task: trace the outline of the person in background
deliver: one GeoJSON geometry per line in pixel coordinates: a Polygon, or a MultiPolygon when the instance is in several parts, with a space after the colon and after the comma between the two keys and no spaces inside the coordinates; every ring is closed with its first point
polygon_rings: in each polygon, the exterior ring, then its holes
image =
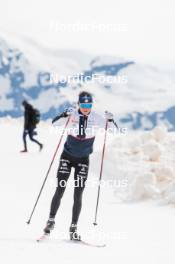
{"type": "Polygon", "coordinates": [[[34,138],[35,135],[37,135],[37,132],[35,131],[36,127],[40,120],[40,114],[38,110],[33,108],[33,106],[29,104],[25,99],[22,103],[22,104],[24,108],[24,129],[23,134],[24,150],[21,151],[21,153],[25,153],[28,152],[27,145],[27,139],[26,141],[27,135],[28,135],[31,141],[35,143],[39,146],[39,150],[41,151],[44,145],[35,139],[34,138]]]}

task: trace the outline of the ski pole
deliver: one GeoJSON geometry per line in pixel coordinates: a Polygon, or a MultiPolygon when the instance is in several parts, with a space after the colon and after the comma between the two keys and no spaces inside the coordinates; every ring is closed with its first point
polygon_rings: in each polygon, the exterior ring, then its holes
{"type": "Polygon", "coordinates": [[[114,120],[114,118],[112,121],[114,125],[115,125],[118,130],[119,128],[117,124],[114,120]]]}
{"type": "Polygon", "coordinates": [[[98,190],[97,199],[95,214],[94,226],[97,225],[97,216],[99,203],[100,193],[101,185],[100,187],[102,177],[103,169],[104,156],[106,143],[107,131],[108,124],[108,120],[106,120],[105,130],[105,134],[103,148],[102,154],[101,165],[100,171],[99,182],[98,190]]]}
{"type": "Polygon", "coordinates": [[[30,224],[31,220],[37,205],[42,192],[47,179],[49,174],[54,161],[57,153],[62,141],[64,134],[65,131],[68,124],[70,120],[70,117],[69,117],[66,123],[61,136],[59,142],[55,151],[51,162],[48,170],[45,177],[41,188],[36,201],[35,203],[29,219],[27,222],[27,224],[30,224]]]}

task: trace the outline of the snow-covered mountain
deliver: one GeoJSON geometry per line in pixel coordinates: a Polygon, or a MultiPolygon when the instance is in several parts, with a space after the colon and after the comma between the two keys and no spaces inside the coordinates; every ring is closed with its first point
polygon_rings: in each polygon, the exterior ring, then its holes
{"type": "Polygon", "coordinates": [[[175,77],[170,73],[164,72],[154,67],[148,65],[144,65],[120,58],[105,56],[92,57],[94,56],[79,51],[55,50],[45,47],[32,40],[24,38],[12,38],[4,36],[0,40],[0,118],[9,115],[13,117],[18,117],[22,115],[21,103],[23,99],[27,99],[36,107],[41,111],[43,119],[51,118],[64,108],[76,102],[77,95],[81,89],[87,89],[93,93],[95,98],[95,108],[101,112],[107,109],[114,112],[118,121],[131,129],[151,129],[162,122],[171,130],[175,130],[175,106],[174,87],[175,77]],[[75,79],[70,81],[70,77],[78,74],[75,79]],[[69,77],[65,82],[61,81],[63,77],[69,77]],[[53,80],[53,76],[58,77],[57,81],[53,80]],[[93,76],[100,76],[98,79],[93,76]]]}

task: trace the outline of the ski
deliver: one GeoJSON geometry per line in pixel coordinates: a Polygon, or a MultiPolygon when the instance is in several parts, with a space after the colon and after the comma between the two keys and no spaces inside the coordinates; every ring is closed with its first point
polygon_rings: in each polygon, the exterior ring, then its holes
{"type": "Polygon", "coordinates": [[[106,244],[102,244],[104,243],[100,244],[99,242],[99,244],[88,242],[84,240],[68,240],[66,241],[71,243],[83,245],[92,247],[96,247],[101,248],[106,247],[106,244]]]}
{"type": "MultiPolygon", "coordinates": [[[[63,242],[73,244],[88,246],[93,247],[101,248],[106,247],[106,244],[102,243],[101,244],[88,242],[84,240],[74,240],[62,239],[58,239],[57,243],[58,242],[59,243],[63,242]]],[[[43,235],[35,241],[39,242],[43,242],[48,241],[49,235],[47,234],[43,234],[43,235]]]]}
{"type": "Polygon", "coordinates": [[[42,242],[48,240],[49,236],[48,234],[44,234],[35,241],[39,242],[42,242]]]}

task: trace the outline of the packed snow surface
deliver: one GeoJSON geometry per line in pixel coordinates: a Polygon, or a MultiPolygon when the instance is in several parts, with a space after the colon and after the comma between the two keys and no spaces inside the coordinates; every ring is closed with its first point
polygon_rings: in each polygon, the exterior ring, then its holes
{"type": "Polygon", "coordinates": [[[38,147],[29,142],[29,153],[25,154],[18,153],[22,148],[22,120],[0,119],[0,125],[1,136],[0,141],[0,153],[1,157],[0,176],[1,225],[0,234],[0,257],[1,263],[6,264],[16,263],[20,264],[27,263],[59,263],[66,264],[107,263],[161,264],[166,263],[173,264],[175,260],[174,243],[175,231],[174,227],[175,219],[175,210],[173,206],[175,202],[175,196],[174,192],[175,186],[175,134],[167,132],[164,127],[158,127],[150,132],[126,132],[126,134],[108,135],[105,156],[103,179],[104,180],[101,192],[97,227],[93,226],[95,206],[97,193],[97,186],[92,184],[99,176],[103,134],[98,137],[90,160],[89,183],[84,193],[83,207],[79,223],[79,231],[85,240],[98,243],[104,242],[108,245],[104,248],[98,248],[72,244],[65,241],[68,237],[68,230],[71,219],[73,189],[71,185],[67,187],[61,206],[56,219],[56,226],[49,241],[40,245],[35,241],[41,234],[48,217],[50,203],[56,184],[55,176],[63,144],[61,147],[56,158],[32,221],[29,227],[26,223],[39,191],[59,139],[59,135],[52,130],[50,123],[41,123],[38,128],[39,138],[44,144],[44,150],[39,154],[38,147]]]}

